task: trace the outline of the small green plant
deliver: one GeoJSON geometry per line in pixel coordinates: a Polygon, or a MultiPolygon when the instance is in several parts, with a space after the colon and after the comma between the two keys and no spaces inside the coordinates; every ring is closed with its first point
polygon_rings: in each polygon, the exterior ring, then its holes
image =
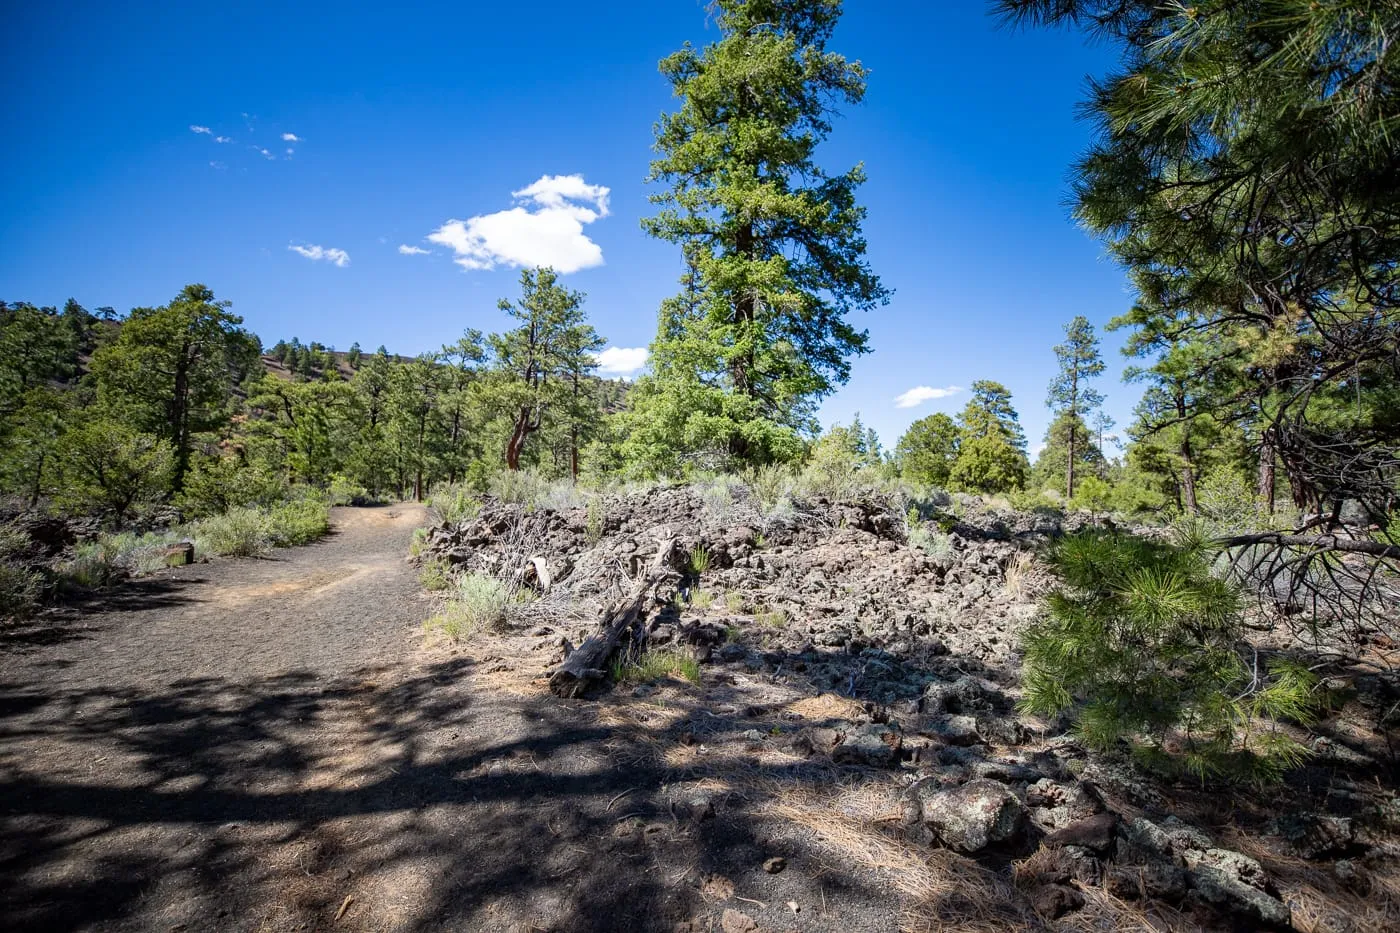
{"type": "Polygon", "coordinates": [[[788,621],[788,616],[785,610],[779,608],[758,612],[755,617],[755,621],[760,625],[777,628],[785,626],[788,621]]]}
{"type": "Polygon", "coordinates": [[[630,658],[618,658],[612,663],[610,672],[615,682],[622,684],[635,684],[646,683],[670,676],[678,676],[695,685],[700,682],[699,663],[688,654],[675,650],[652,649],[630,658]]]}
{"type": "Polygon", "coordinates": [[[469,487],[463,484],[455,484],[439,488],[431,494],[428,501],[429,508],[440,524],[455,524],[474,518],[481,510],[481,501],[469,487]]]}
{"type": "Polygon", "coordinates": [[[419,558],[425,550],[428,531],[426,528],[419,527],[414,529],[409,547],[409,556],[415,559],[419,558]]]}
{"type": "Polygon", "coordinates": [[[1107,749],[1126,739],[1141,762],[1171,773],[1206,778],[1274,779],[1303,760],[1306,750],[1277,727],[1281,718],[1306,723],[1317,714],[1317,679],[1302,666],[1280,658],[1267,663],[1243,643],[1242,599],[1237,589],[1210,573],[1214,552],[1204,535],[1184,536],[1173,543],[1097,531],[1063,537],[1046,555],[1059,584],[1046,599],[1047,612],[1024,632],[1024,710],[1046,716],[1072,710],[1081,739],[1094,748],[1107,749]]]}
{"type": "Polygon", "coordinates": [[[42,590],[42,577],[38,572],[5,562],[0,562],[0,618],[11,619],[25,618],[33,612],[37,607],[42,590]]]}
{"type": "Polygon", "coordinates": [[[755,534],[754,541],[754,545],[755,549],[762,550],[768,546],[768,540],[766,535],[761,532],[755,534]]]}
{"type": "Polygon", "coordinates": [[[460,580],[455,599],[473,621],[475,625],[490,631],[500,631],[506,628],[508,621],[508,609],[513,600],[508,588],[500,580],[477,572],[467,575],[460,580]]]}
{"type": "Polygon", "coordinates": [[[431,560],[424,563],[419,574],[419,582],[427,590],[436,592],[447,589],[451,581],[446,565],[440,560],[431,560]]]}
{"type": "Polygon", "coordinates": [[[713,604],[715,600],[715,595],[711,592],[703,590],[696,590],[691,593],[690,600],[691,606],[696,609],[703,611],[708,610],[713,604]]]}
{"type": "Polygon", "coordinates": [[[738,613],[743,612],[747,604],[747,602],[743,594],[737,591],[730,591],[725,594],[725,602],[726,606],[731,612],[738,613]]]}
{"type": "Polygon", "coordinates": [[[604,534],[606,525],[606,509],[600,496],[593,496],[588,499],[586,510],[586,537],[589,542],[595,544],[601,540],[604,534]]]}
{"type": "Polygon", "coordinates": [[[950,536],[927,523],[919,522],[910,525],[907,536],[910,545],[920,550],[937,563],[944,566],[951,564],[954,552],[950,536]]]}
{"type": "Polygon", "coordinates": [[[710,568],[712,559],[710,552],[701,544],[696,543],[689,551],[689,567],[692,573],[697,576],[701,575],[710,568]]]}

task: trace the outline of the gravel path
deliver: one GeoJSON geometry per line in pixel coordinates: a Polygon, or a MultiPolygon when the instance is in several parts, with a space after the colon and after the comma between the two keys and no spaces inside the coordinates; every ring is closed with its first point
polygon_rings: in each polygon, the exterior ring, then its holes
{"type": "MultiPolygon", "coordinates": [[[[332,536],[265,560],[227,560],[180,569],[122,588],[82,614],[0,634],[0,926],[7,930],[102,931],[474,930],[501,931],[847,930],[868,933],[899,927],[889,885],[871,871],[848,870],[790,825],[755,815],[758,790],[727,791],[692,774],[693,726],[750,704],[733,684],[758,682],[742,673],[718,676],[705,688],[675,685],[642,702],[626,695],[564,702],[549,695],[541,677],[554,657],[548,638],[480,639],[460,649],[425,644],[420,625],[433,608],[404,557],[423,510],[413,507],[334,510],[332,536]],[[774,854],[789,858],[793,867],[775,876],[761,867],[774,854]]],[[[711,752],[747,769],[751,753],[736,746],[711,752]]],[[[807,773],[779,769],[774,786],[799,788],[807,773]]]]}

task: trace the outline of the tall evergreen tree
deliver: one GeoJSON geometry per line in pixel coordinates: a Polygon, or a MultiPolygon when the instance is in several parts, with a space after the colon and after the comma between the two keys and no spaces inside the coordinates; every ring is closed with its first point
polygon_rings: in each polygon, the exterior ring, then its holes
{"type": "Polygon", "coordinates": [[[195,434],[220,428],[229,419],[232,388],[247,375],[260,349],[256,338],[242,328],[242,318],[229,312],[230,302],[216,300],[212,291],[202,284],[188,285],[167,307],[133,310],[115,340],[96,350],[91,366],[101,404],[131,426],[169,441],[174,456],[170,477],[172,489],[179,492],[189,465],[195,434]]]}
{"type": "Polygon", "coordinates": [[[687,266],[682,297],[665,305],[653,351],[655,372],[635,400],[652,406],[639,419],[664,426],[669,444],[683,447],[718,442],[738,461],[772,460],[776,448],[792,449],[774,429],[810,428],[811,404],[848,378],[850,357],[866,351],[866,334],[849,323],[848,314],[885,303],[889,294],[866,264],[861,225],[865,213],[854,196],[865,175],[859,166],[833,177],[814,162],[815,148],[829,135],[835,102],[858,103],[865,92],[866,69],[825,48],[841,12],[840,0],[718,0],[712,5],[722,38],[700,50],[688,44],[659,65],[682,105],[656,125],[657,158],[648,177],[669,187],[652,197],[662,210],[643,224],[651,235],[681,245],[687,266]]]}
{"type": "Polygon", "coordinates": [[[1066,445],[1065,476],[1066,500],[1074,498],[1077,462],[1082,455],[1087,433],[1086,423],[1089,415],[1103,403],[1103,395],[1088,384],[1089,380],[1101,374],[1105,367],[1099,351],[1099,343],[1092,326],[1084,316],[1077,316],[1065,327],[1066,341],[1054,348],[1060,369],[1050,386],[1047,401],[1051,410],[1066,421],[1062,432],[1066,445]]]}
{"type": "Polygon", "coordinates": [[[1029,468],[1025,451],[1026,441],[1017,413],[1011,403],[1011,393],[1004,385],[990,380],[978,380],[972,384],[973,397],[958,418],[958,453],[950,471],[950,479],[953,484],[979,492],[1000,493],[1024,487],[1029,468]]]}

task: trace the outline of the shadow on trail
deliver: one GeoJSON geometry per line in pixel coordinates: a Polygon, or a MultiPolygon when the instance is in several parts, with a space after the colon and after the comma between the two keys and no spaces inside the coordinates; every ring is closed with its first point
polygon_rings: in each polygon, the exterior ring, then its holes
{"type": "MultiPolygon", "coordinates": [[[[669,930],[711,908],[701,896],[702,878],[715,873],[770,888],[782,884],[758,868],[774,847],[763,821],[679,812],[663,790],[680,775],[660,758],[618,747],[616,729],[599,721],[599,705],[495,689],[477,682],[473,662],[458,659],[414,669],[409,677],[373,667],[331,682],[300,671],[242,683],[215,677],[179,681],[160,693],[98,687],[71,693],[46,693],[42,685],[0,688],[0,910],[15,930],[321,928],[352,898],[336,929],[521,929],[527,921],[552,930],[669,930]]],[[[804,904],[814,904],[816,887],[856,909],[888,911],[889,895],[812,856],[811,865],[823,864],[816,882],[788,873],[804,904]]],[[[764,780],[793,783],[820,776],[805,766],[770,769],[764,780]]],[[[789,845],[782,854],[802,865],[805,855],[789,845]]]]}

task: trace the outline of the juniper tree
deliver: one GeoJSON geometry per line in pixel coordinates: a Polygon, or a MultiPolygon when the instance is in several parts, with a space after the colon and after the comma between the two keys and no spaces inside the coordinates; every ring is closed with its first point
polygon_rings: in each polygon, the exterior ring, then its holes
{"type": "Polygon", "coordinates": [[[829,135],[836,102],[859,103],[865,91],[867,70],[825,47],[841,13],[841,0],[716,0],[712,7],[721,37],[700,50],[688,44],[659,63],[681,105],[656,124],[657,152],[648,180],[668,186],[651,198],[662,210],[642,223],[649,234],[681,246],[687,266],[684,295],[666,306],[653,350],[655,374],[635,399],[649,408],[636,420],[665,431],[665,443],[682,448],[716,440],[738,461],[759,462],[794,452],[782,431],[810,429],[811,404],[848,378],[850,357],[866,351],[866,334],[848,322],[849,314],[885,303],[889,295],[867,264],[861,226],[865,213],[854,196],[865,175],[860,166],[832,176],[814,161],[815,148],[829,135]]]}
{"type": "Polygon", "coordinates": [[[902,476],[912,481],[941,487],[947,485],[958,453],[958,429],[952,418],[942,413],[934,413],[914,422],[896,444],[895,458],[902,476]]]}

